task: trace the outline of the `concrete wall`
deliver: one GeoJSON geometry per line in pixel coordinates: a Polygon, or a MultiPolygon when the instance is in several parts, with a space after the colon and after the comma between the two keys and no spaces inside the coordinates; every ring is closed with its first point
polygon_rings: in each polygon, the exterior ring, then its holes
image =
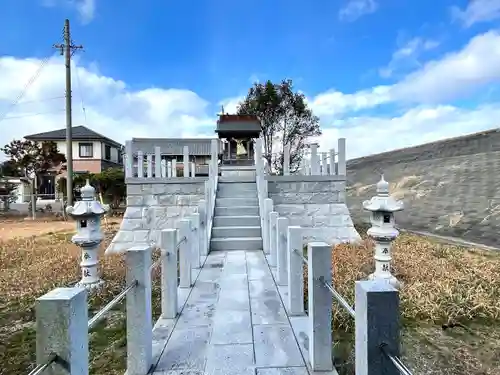
{"type": "Polygon", "coordinates": [[[359,235],[354,228],[349,211],[345,203],[345,176],[313,176],[291,175],[289,176],[267,176],[269,198],[273,199],[274,209],[280,216],[289,217],[289,225],[299,225],[307,228],[305,234],[308,240],[318,240],[333,244],[358,240],[359,235]]]}
{"type": "Polygon", "coordinates": [[[197,177],[188,179],[180,178],[158,179],[130,178],[126,179],[127,187],[127,208],[119,231],[105,252],[112,253],[122,252],[132,246],[157,243],[159,233],[162,229],[171,228],[176,228],[177,221],[196,212],[199,201],[204,198],[204,184],[207,177],[197,177]]]}
{"type": "Polygon", "coordinates": [[[361,208],[362,201],[371,198],[375,193],[375,185],[383,172],[387,181],[391,183],[391,194],[405,202],[405,211],[396,214],[396,221],[402,228],[427,231],[441,235],[456,237],[492,246],[500,246],[500,237],[497,232],[500,225],[500,132],[496,129],[488,131],[419,146],[347,161],[347,203],[354,221],[368,221],[370,215],[361,208]]]}

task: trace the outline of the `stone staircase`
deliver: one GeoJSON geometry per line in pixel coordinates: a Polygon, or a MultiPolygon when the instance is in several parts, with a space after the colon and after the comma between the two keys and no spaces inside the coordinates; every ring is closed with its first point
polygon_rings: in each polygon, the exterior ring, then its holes
{"type": "Polygon", "coordinates": [[[216,194],[214,219],[212,231],[211,246],[211,251],[250,250],[262,250],[262,233],[260,223],[257,190],[255,178],[243,176],[234,177],[225,177],[219,178],[218,187],[216,194]]]}

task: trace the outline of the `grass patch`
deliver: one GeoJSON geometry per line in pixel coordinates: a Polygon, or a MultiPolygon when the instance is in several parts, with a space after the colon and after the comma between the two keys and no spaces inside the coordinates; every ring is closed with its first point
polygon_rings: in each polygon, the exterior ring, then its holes
{"type": "MultiPolygon", "coordinates": [[[[500,360],[500,253],[491,252],[440,243],[424,237],[403,233],[394,241],[392,272],[403,284],[400,294],[403,354],[403,359],[414,372],[419,374],[488,375],[499,374],[500,360]]],[[[336,246],[332,252],[333,280],[336,290],[354,305],[354,282],[366,278],[374,269],[373,251],[374,246],[362,227],[361,231],[363,242],[355,245],[345,244],[336,246]]],[[[335,350],[340,374],[354,374],[354,320],[334,301],[333,310],[333,319],[335,350]]]]}
{"type": "MultiPolygon", "coordinates": [[[[30,238],[16,239],[0,242],[0,364],[0,375],[10,375],[25,374],[34,367],[36,357],[35,348],[36,341],[34,304],[36,298],[56,287],[70,286],[79,280],[81,272],[79,265],[81,254],[80,248],[70,242],[71,234],[55,232],[51,234],[30,238]]],[[[90,374],[124,374],[126,359],[126,327],[125,302],[121,302],[89,333],[90,365],[90,374]]],[[[104,256],[104,252],[117,230],[117,225],[110,226],[106,232],[100,253],[100,270],[105,283],[103,287],[89,295],[89,318],[107,303],[125,287],[125,270],[124,259],[122,255],[104,256]]],[[[156,321],[160,313],[160,301],[161,285],[158,277],[160,270],[159,266],[153,273],[153,317],[156,321]]],[[[154,260],[159,255],[155,253],[154,260]]]]}

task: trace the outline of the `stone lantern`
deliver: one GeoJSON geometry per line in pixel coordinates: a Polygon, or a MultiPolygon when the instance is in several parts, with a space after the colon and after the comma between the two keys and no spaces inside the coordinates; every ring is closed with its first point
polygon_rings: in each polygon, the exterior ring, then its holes
{"type": "Polygon", "coordinates": [[[400,233],[395,227],[394,212],[403,210],[403,201],[397,201],[389,195],[389,183],[384,180],[383,174],[380,181],[377,184],[377,195],[368,200],[363,202],[364,209],[371,212],[371,216],[370,220],[372,227],[366,232],[375,242],[375,272],[369,276],[369,279],[384,279],[389,281],[394,287],[399,288],[400,284],[396,278],[391,273],[391,244],[400,233]]]}
{"type": "Polygon", "coordinates": [[[99,276],[98,271],[98,249],[104,237],[100,227],[101,218],[109,209],[109,205],[103,205],[95,199],[95,190],[89,183],[88,179],[85,186],[81,190],[81,196],[82,200],[75,202],[74,206],[70,206],[66,208],[67,214],[73,218],[77,224],[77,232],[72,238],[72,242],[81,247],[82,251],[81,263],[80,264],[82,271],[82,279],[77,285],[82,287],[91,288],[100,285],[102,281],[99,276]]]}

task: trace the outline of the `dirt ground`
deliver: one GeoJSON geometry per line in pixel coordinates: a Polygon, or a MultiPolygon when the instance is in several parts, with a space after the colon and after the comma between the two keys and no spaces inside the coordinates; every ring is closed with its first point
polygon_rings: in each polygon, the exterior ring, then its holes
{"type": "MultiPolygon", "coordinates": [[[[23,238],[60,232],[70,232],[75,230],[76,226],[75,222],[72,220],[65,221],[61,220],[54,221],[56,220],[45,221],[39,220],[35,221],[29,220],[19,220],[0,220],[0,241],[5,241],[16,238],[23,238]]],[[[112,222],[117,222],[117,219],[113,219],[112,222]]]]}

